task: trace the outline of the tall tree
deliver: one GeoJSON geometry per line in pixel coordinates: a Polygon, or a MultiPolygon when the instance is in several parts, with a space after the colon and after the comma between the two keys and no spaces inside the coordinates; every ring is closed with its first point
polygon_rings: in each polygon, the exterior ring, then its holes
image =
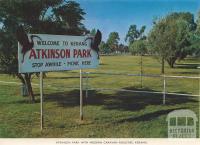
{"type": "Polygon", "coordinates": [[[47,0],[43,1],[39,0],[32,0],[28,1],[20,0],[10,0],[6,1],[0,1],[0,44],[0,65],[1,69],[5,72],[16,76],[20,79],[23,84],[27,85],[27,86],[31,100],[34,102],[35,100],[31,84],[31,77],[33,73],[18,74],[17,46],[17,41],[15,37],[16,30],[19,25],[23,25],[27,33],[39,33],[58,34],[81,35],[86,31],[87,31],[84,26],[81,22],[84,18],[83,17],[85,13],[78,3],[73,1],[69,1],[65,2],[64,0],[47,0]]]}
{"type": "Polygon", "coordinates": [[[125,49],[126,49],[124,45],[121,43],[120,43],[118,47],[118,51],[121,53],[125,53],[125,49]]]}
{"type": "Polygon", "coordinates": [[[166,60],[170,66],[171,67],[173,67],[177,59],[182,59],[186,57],[189,52],[189,48],[191,44],[190,39],[190,35],[194,30],[196,26],[194,20],[194,18],[192,14],[187,12],[185,13],[182,12],[178,13],[172,13],[154,23],[154,25],[152,29],[149,34],[148,39],[149,44],[153,53],[158,55],[161,58],[162,66],[161,72],[164,73],[164,60],[166,60]]]}
{"type": "Polygon", "coordinates": [[[144,40],[135,40],[131,45],[130,43],[129,49],[130,49],[132,54],[135,54],[140,55],[140,64],[139,62],[140,66],[140,74],[141,88],[143,87],[143,75],[142,77],[143,73],[143,58],[144,54],[148,53],[147,52],[146,41],[144,40]]]}
{"type": "Polygon", "coordinates": [[[52,13],[53,11],[53,15],[51,16],[54,16],[57,22],[58,20],[59,24],[64,24],[64,28],[66,31],[67,32],[63,31],[69,35],[80,35],[84,32],[88,32],[85,27],[81,21],[85,19],[84,18],[83,16],[86,14],[80,6],[80,4],[74,1],[68,1],[66,2],[65,0],[58,6],[53,8],[52,13]]]}
{"type": "Polygon", "coordinates": [[[196,24],[197,22],[197,27],[196,32],[200,34],[200,9],[197,15],[197,21],[196,24]]]}
{"type": "Polygon", "coordinates": [[[146,41],[144,40],[136,40],[135,42],[130,45],[130,47],[131,53],[141,55],[142,56],[147,53],[146,41]]]}
{"type": "Polygon", "coordinates": [[[198,56],[199,58],[200,54],[200,12],[199,10],[197,17],[197,22],[196,20],[197,27],[195,33],[194,32],[191,38],[192,43],[191,50],[191,55],[198,56]]]}
{"type": "Polygon", "coordinates": [[[128,40],[129,44],[129,50],[133,56],[133,54],[136,54],[137,50],[135,50],[133,49],[137,48],[132,46],[136,46],[138,43],[136,45],[132,44],[138,40],[145,40],[146,38],[146,36],[144,34],[146,27],[147,26],[143,26],[139,29],[138,30],[136,25],[131,25],[129,28],[129,30],[127,34],[126,35],[125,39],[126,43],[128,40]]]}
{"type": "Polygon", "coordinates": [[[110,52],[110,50],[108,44],[103,41],[102,41],[99,46],[100,52],[100,53],[105,54],[109,54],[110,52]]]}
{"type": "Polygon", "coordinates": [[[126,43],[128,40],[129,44],[129,45],[133,43],[135,40],[146,39],[146,35],[145,37],[144,32],[146,28],[146,26],[143,26],[139,29],[138,30],[136,25],[130,25],[129,29],[126,35],[125,39],[126,43]]]}
{"type": "Polygon", "coordinates": [[[111,50],[112,51],[116,51],[116,50],[118,47],[119,40],[120,40],[118,32],[111,32],[109,35],[109,37],[107,41],[107,43],[109,47],[111,50]]]}
{"type": "Polygon", "coordinates": [[[94,36],[95,36],[96,32],[96,29],[94,27],[90,32],[91,35],[94,36]]]}

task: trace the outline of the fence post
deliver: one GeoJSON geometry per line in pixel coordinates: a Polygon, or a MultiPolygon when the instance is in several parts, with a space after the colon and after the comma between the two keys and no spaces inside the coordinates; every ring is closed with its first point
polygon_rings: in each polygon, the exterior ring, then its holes
{"type": "Polygon", "coordinates": [[[82,71],[80,68],[80,120],[83,120],[83,101],[82,88],[82,71]]]}
{"type": "Polygon", "coordinates": [[[140,81],[141,85],[140,83],[142,89],[143,87],[143,63],[142,56],[141,54],[140,67],[140,81]]]}
{"type": "Polygon", "coordinates": [[[89,72],[87,72],[86,75],[86,82],[85,86],[86,94],[85,93],[87,99],[88,97],[88,76],[89,72]]]}
{"type": "MultiPolygon", "coordinates": [[[[200,71],[199,73],[199,139],[200,137],[200,71]]],[[[200,69],[200,67],[197,68],[200,69]]]]}
{"type": "Polygon", "coordinates": [[[163,102],[164,106],[166,102],[166,78],[164,74],[163,76],[163,102]]]}
{"type": "Polygon", "coordinates": [[[41,115],[40,113],[41,117],[41,131],[43,129],[43,125],[44,121],[42,120],[44,120],[43,115],[43,72],[40,72],[40,107],[41,115]]]}

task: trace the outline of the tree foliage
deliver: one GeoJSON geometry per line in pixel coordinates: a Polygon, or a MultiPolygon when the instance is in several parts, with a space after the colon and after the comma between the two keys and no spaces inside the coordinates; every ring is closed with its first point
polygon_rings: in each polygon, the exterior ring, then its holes
{"type": "Polygon", "coordinates": [[[199,10],[196,23],[197,25],[196,31],[194,32],[191,38],[191,44],[192,42],[191,51],[191,55],[193,55],[199,57],[200,55],[200,12],[199,10]]]}
{"type": "Polygon", "coordinates": [[[119,40],[120,40],[118,32],[111,32],[109,35],[109,37],[106,43],[107,43],[108,47],[110,48],[113,53],[114,50],[115,52],[118,47],[119,40]]]}
{"type": "Polygon", "coordinates": [[[136,25],[131,25],[129,28],[129,30],[126,35],[125,40],[126,41],[130,42],[129,43],[129,51],[130,51],[132,55],[139,54],[138,51],[139,50],[137,46],[139,45],[137,44],[141,44],[142,41],[138,41],[140,40],[145,40],[146,38],[146,36],[144,34],[146,27],[147,26],[143,26],[139,29],[138,30],[136,25]],[[137,42],[136,43],[136,44],[133,43],[137,42]]]}
{"type": "Polygon", "coordinates": [[[132,43],[129,47],[130,52],[135,55],[135,54],[142,55],[146,54],[147,52],[146,41],[144,40],[136,40],[136,41],[132,43]]]}
{"type": "Polygon", "coordinates": [[[123,53],[129,52],[128,51],[127,45],[126,47],[124,44],[120,43],[118,47],[118,52],[123,53]]]}
{"type": "Polygon", "coordinates": [[[192,34],[196,27],[193,15],[190,13],[179,12],[181,13],[172,13],[164,18],[160,19],[161,20],[156,21],[152,29],[149,34],[148,39],[149,44],[151,47],[151,51],[155,54],[159,55],[162,61],[162,73],[164,73],[164,60],[166,60],[170,66],[171,67],[173,67],[177,59],[181,59],[185,58],[190,51],[191,41],[190,42],[191,32],[192,34]]]}
{"type": "Polygon", "coordinates": [[[111,51],[109,48],[108,44],[103,41],[102,41],[99,46],[100,52],[102,54],[109,54],[111,51]]]}
{"type": "Polygon", "coordinates": [[[8,0],[6,1],[0,1],[0,44],[0,68],[6,73],[12,74],[17,76],[22,82],[27,85],[29,93],[31,97],[32,101],[35,101],[31,85],[31,79],[32,73],[27,73],[23,75],[18,73],[17,47],[17,41],[15,35],[16,30],[19,25],[23,25],[27,33],[38,33],[55,34],[81,35],[85,32],[88,32],[84,26],[81,22],[84,18],[85,13],[78,3],[74,1],[68,1],[66,2],[62,0],[43,0],[45,1],[37,0],[8,0]]]}
{"type": "Polygon", "coordinates": [[[129,45],[133,43],[135,40],[146,39],[146,36],[144,34],[146,27],[147,26],[143,26],[139,29],[138,30],[136,25],[130,25],[129,29],[126,35],[125,39],[126,43],[128,40],[129,44],[129,45]]]}
{"type": "Polygon", "coordinates": [[[90,31],[90,35],[95,36],[96,32],[96,29],[94,28],[90,31]]]}

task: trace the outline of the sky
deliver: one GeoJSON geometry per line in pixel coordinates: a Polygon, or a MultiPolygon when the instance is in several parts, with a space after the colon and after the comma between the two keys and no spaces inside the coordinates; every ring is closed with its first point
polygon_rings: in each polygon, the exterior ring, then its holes
{"type": "Polygon", "coordinates": [[[146,25],[146,35],[152,27],[152,22],[154,18],[160,18],[172,12],[183,12],[187,11],[193,13],[196,19],[197,14],[200,9],[200,0],[76,0],[84,10],[86,12],[85,19],[83,23],[86,27],[86,28],[90,30],[94,28],[102,31],[103,37],[103,41],[106,41],[110,33],[114,31],[119,33],[120,39],[120,43],[125,43],[124,40],[129,28],[130,24],[136,24],[139,29],[142,25],[146,25]]]}

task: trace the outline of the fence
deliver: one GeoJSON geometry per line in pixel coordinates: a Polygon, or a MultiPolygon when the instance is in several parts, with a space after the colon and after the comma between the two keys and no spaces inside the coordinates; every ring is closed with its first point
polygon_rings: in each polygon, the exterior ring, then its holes
{"type": "MultiPolygon", "coordinates": [[[[200,96],[200,77],[188,76],[178,76],[164,75],[160,75],[140,74],[136,74],[120,73],[116,73],[110,72],[112,73],[98,72],[82,72],[83,76],[83,90],[85,90],[85,96],[88,97],[89,95],[89,90],[106,91],[112,90],[115,91],[143,93],[160,94],[162,95],[163,103],[164,105],[166,102],[166,95],[173,95],[192,96],[196,97],[200,96]],[[132,81],[128,82],[122,82],[118,81],[121,76],[123,81],[124,77],[139,77],[138,81],[136,82],[140,82],[140,87],[144,86],[143,82],[144,83],[143,79],[146,78],[158,78],[161,80],[159,81],[162,85],[159,91],[139,90],[129,89],[125,89],[121,87],[126,85],[126,83],[130,83],[132,81]],[[168,79],[190,79],[198,81],[199,79],[199,86],[198,84],[199,92],[195,94],[183,93],[178,93],[170,91],[168,91],[168,87],[167,82],[168,79]],[[116,87],[109,88],[105,87],[106,81],[104,81],[105,78],[102,76],[115,76],[118,78],[116,79],[112,79],[109,83],[113,85],[114,84],[118,82],[123,84],[120,87],[114,88],[116,87]],[[99,84],[94,87],[91,80],[93,74],[100,77],[100,80],[104,80],[102,84],[98,80],[94,83],[99,84]]],[[[45,80],[47,79],[48,81],[45,82],[45,89],[62,90],[63,90],[63,85],[65,84],[60,84],[56,85],[56,83],[51,83],[49,80],[51,80],[51,77],[47,77],[45,80]]],[[[73,75],[72,80],[76,80],[73,78],[77,78],[76,81],[70,82],[77,85],[75,86],[68,86],[66,83],[65,90],[66,91],[70,89],[79,89],[79,80],[78,82],[79,77],[79,73],[75,72],[66,72],[73,75]],[[78,75],[76,76],[78,77],[74,77],[74,74],[78,75]]],[[[16,82],[14,82],[0,81],[0,83],[3,83],[16,85],[20,85],[20,83],[16,82]]],[[[32,83],[33,87],[39,88],[39,84],[37,83],[32,83]]],[[[94,77],[93,82],[95,79],[94,77]]]]}
{"type": "Polygon", "coordinates": [[[188,76],[180,76],[162,75],[156,75],[138,74],[132,74],[114,73],[105,73],[87,72],[82,72],[82,73],[84,76],[84,87],[83,87],[86,93],[86,97],[88,97],[88,91],[91,90],[99,90],[103,91],[110,90],[121,91],[128,92],[147,93],[158,94],[162,94],[163,100],[163,104],[166,104],[166,95],[168,94],[173,95],[192,96],[196,97],[200,96],[200,77],[188,76]],[[143,86],[143,77],[158,78],[162,78],[163,82],[162,81],[163,85],[162,91],[156,91],[138,90],[130,90],[126,89],[110,88],[94,88],[90,87],[89,76],[94,74],[97,75],[107,75],[124,76],[131,76],[140,77],[141,87],[143,86]],[[199,81],[199,94],[189,94],[183,93],[167,92],[167,87],[166,80],[171,78],[172,79],[198,79],[199,81]]]}

